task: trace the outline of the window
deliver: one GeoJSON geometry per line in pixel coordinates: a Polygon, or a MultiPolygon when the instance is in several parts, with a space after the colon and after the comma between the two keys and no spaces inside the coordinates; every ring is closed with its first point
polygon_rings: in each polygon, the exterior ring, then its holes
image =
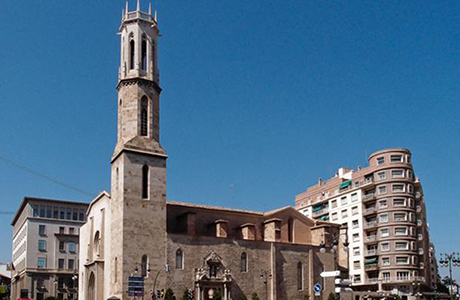
{"type": "Polygon", "coordinates": [[[67,208],[67,212],[66,217],[67,220],[71,220],[72,218],[72,210],[71,208],[67,208]]]}
{"type": "Polygon", "coordinates": [[[409,272],[407,271],[403,272],[397,272],[397,280],[409,280],[409,272]]]}
{"type": "Polygon", "coordinates": [[[360,261],[358,260],[356,261],[354,261],[353,264],[353,269],[357,270],[360,269],[361,265],[360,267],[360,261]]]}
{"type": "Polygon", "coordinates": [[[407,214],[405,213],[394,213],[394,221],[397,222],[403,222],[407,220],[407,214]]]}
{"type": "Polygon", "coordinates": [[[397,199],[393,199],[393,206],[396,207],[402,207],[406,206],[406,202],[404,198],[395,198],[397,199]]]}
{"type": "Polygon", "coordinates": [[[390,274],[389,272],[386,272],[382,273],[383,282],[384,281],[390,281],[390,274]]]}
{"type": "Polygon", "coordinates": [[[59,251],[64,252],[65,252],[65,242],[61,241],[59,241],[59,251]]]}
{"type": "Polygon", "coordinates": [[[383,257],[382,260],[382,266],[389,266],[390,264],[390,258],[388,257],[383,257]]]}
{"type": "Polygon", "coordinates": [[[143,255],[141,261],[141,275],[142,277],[146,277],[148,274],[148,259],[147,255],[143,255]]]}
{"type": "Polygon", "coordinates": [[[297,267],[297,284],[298,290],[303,290],[303,266],[301,262],[298,262],[297,267]]]}
{"type": "Polygon", "coordinates": [[[414,188],[412,184],[408,184],[408,192],[412,194],[413,194],[414,190],[414,188]]]}
{"type": "Polygon", "coordinates": [[[338,219],[338,215],[335,211],[335,213],[332,213],[332,221],[336,221],[338,219]]]}
{"type": "Polygon", "coordinates": [[[337,200],[335,199],[331,201],[331,208],[336,208],[337,206],[337,200]]]}
{"type": "Polygon", "coordinates": [[[240,262],[240,271],[243,272],[247,272],[248,268],[247,269],[248,264],[247,255],[244,251],[241,255],[240,262]]]}
{"type": "Polygon", "coordinates": [[[129,67],[130,69],[134,69],[135,65],[135,43],[133,38],[131,37],[129,50],[130,50],[129,67]]]}
{"type": "Polygon", "coordinates": [[[359,275],[354,275],[353,280],[354,283],[360,283],[361,281],[361,275],[357,274],[359,275]]]}
{"type": "Polygon", "coordinates": [[[77,209],[73,209],[72,220],[76,220],[74,221],[78,220],[78,210],[77,209]]]}
{"type": "Polygon", "coordinates": [[[378,188],[378,192],[380,195],[388,193],[387,192],[387,187],[385,186],[379,186],[378,188]]]}
{"type": "Polygon", "coordinates": [[[341,205],[343,206],[347,204],[348,203],[346,195],[345,197],[342,197],[341,200],[341,205]]]}
{"type": "Polygon", "coordinates": [[[75,229],[71,227],[69,229],[69,233],[70,235],[74,235],[75,233],[75,229]]]}
{"type": "Polygon", "coordinates": [[[390,158],[391,163],[398,163],[402,162],[402,155],[391,155],[390,158]]]}
{"type": "Polygon", "coordinates": [[[396,227],[395,230],[395,235],[399,236],[406,235],[407,235],[407,227],[396,227]]]}
{"type": "Polygon", "coordinates": [[[40,209],[39,216],[42,218],[44,218],[46,214],[46,207],[42,205],[40,205],[40,209]]]}
{"type": "Polygon", "coordinates": [[[59,234],[65,234],[65,227],[59,227],[59,234]]]}
{"type": "Polygon", "coordinates": [[[381,165],[385,163],[384,157],[381,157],[377,158],[377,165],[381,165]]]}
{"type": "Polygon", "coordinates": [[[383,180],[386,179],[386,173],[387,172],[383,171],[378,173],[377,174],[379,180],[383,180]]]}
{"type": "Polygon", "coordinates": [[[65,208],[61,207],[60,210],[60,219],[65,219],[65,208]]]}
{"type": "Polygon", "coordinates": [[[82,211],[80,208],[79,213],[79,221],[84,221],[85,217],[84,219],[85,214],[83,209],[82,211]]]}
{"type": "Polygon", "coordinates": [[[46,251],[46,241],[42,240],[39,240],[38,246],[38,250],[41,251],[46,251]]]}
{"type": "Polygon", "coordinates": [[[401,257],[396,257],[396,264],[399,265],[404,265],[409,264],[409,257],[405,256],[401,257]]]}
{"type": "MultiPolygon", "coordinates": [[[[58,282],[57,284],[59,289],[63,289],[64,287],[64,278],[60,277],[58,278],[58,282]]],[[[63,299],[62,297],[61,299],[63,299]]]]}
{"type": "Polygon", "coordinates": [[[181,249],[178,249],[176,252],[176,269],[183,269],[183,253],[181,249]]]}
{"type": "Polygon", "coordinates": [[[46,268],[46,258],[42,257],[38,257],[37,260],[37,268],[46,268]]]}
{"type": "Polygon", "coordinates": [[[404,171],[402,170],[392,170],[391,173],[392,174],[392,178],[403,178],[404,176],[404,171]]]}
{"type": "Polygon", "coordinates": [[[39,235],[41,236],[45,236],[46,234],[46,226],[44,225],[39,225],[39,235]]]}
{"type": "Polygon", "coordinates": [[[63,259],[58,259],[58,268],[60,269],[64,269],[65,264],[65,260],[63,259]]]}
{"type": "Polygon", "coordinates": [[[70,253],[74,253],[76,252],[75,249],[75,243],[71,242],[69,242],[68,245],[69,251],[70,253]]]}
{"type": "Polygon", "coordinates": [[[293,220],[294,219],[290,218],[288,220],[288,242],[291,242],[292,243],[294,238],[293,231],[293,220]]]}
{"type": "Polygon", "coordinates": [[[382,208],[386,208],[388,205],[387,200],[385,199],[383,199],[379,201],[379,207],[382,208]]]}
{"type": "Polygon", "coordinates": [[[348,216],[348,210],[346,209],[341,211],[341,215],[342,219],[345,218],[349,217],[348,216]]]}
{"type": "Polygon", "coordinates": [[[353,250],[353,255],[355,256],[359,256],[360,254],[360,248],[358,247],[354,247],[353,250]]]}
{"type": "Polygon", "coordinates": [[[47,206],[46,215],[47,218],[52,218],[52,206],[47,206]]]}
{"type": "Polygon", "coordinates": [[[145,39],[145,37],[142,41],[141,48],[141,64],[142,70],[146,71],[147,69],[147,43],[145,39]]]}
{"type": "Polygon", "coordinates": [[[395,250],[407,250],[409,249],[409,245],[408,242],[396,242],[395,245],[395,250]]]}
{"type": "Polygon", "coordinates": [[[59,207],[55,206],[54,205],[53,212],[53,218],[55,219],[59,219],[59,207]]]}
{"type": "Polygon", "coordinates": [[[142,197],[143,199],[147,199],[148,197],[148,181],[149,169],[147,165],[144,165],[142,169],[142,197]]]}
{"type": "Polygon", "coordinates": [[[354,234],[353,234],[352,238],[353,242],[359,242],[360,238],[359,240],[359,235],[360,234],[356,233],[354,234]]]}
{"type": "Polygon", "coordinates": [[[33,217],[38,217],[39,215],[39,207],[36,205],[34,205],[33,208],[33,217]]]}
{"type": "Polygon", "coordinates": [[[69,259],[68,262],[68,269],[73,270],[75,266],[74,267],[74,263],[75,261],[73,259],[69,259]]]}
{"type": "Polygon", "coordinates": [[[354,207],[352,207],[352,214],[353,216],[358,214],[359,212],[358,211],[358,207],[356,206],[354,207]]]}
{"type": "Polygon", "coordinates": [[[381,223],[385,223],[388,222],[388,214],[383,214],[381,216],[380,214],[379,220],[380,218],[379,222],[381,223]]]}
{"type": "Polygon", "coordinates": [[[360,186],[360,182],[358,181],[357,180],[354,184],[355,189],[356,188],[360,186]]]}
{"type": "Polygon", "coordinates": [[[390,250],[390,246],[389,243],[381,243],[381,251],[388,251],[390,250]]]}
{"type": "Polygon", "coordinates": [[[148,101],[146,97],[144,96],[141,100],[141,123],[140,121],[141,129],[141,136],[147,136],[148,134],[148,101]]]}
{"type": "Polygon", "coordinates": [[[58,293],[57,295],[57,299],[62,300],[64,299],[64,294],[62,293],[58,293]]]}
{"type": "Polygon", "coordinates": [[[400,192],[404,192],[405,188],[404,190],[404,185],[402,184],[396,184],[392,185],[392,191],[395,193],[400,192]]]}
{"type": "Polygon", "coordinates": [[[358,200],[358,194],[357,193],[353,193],[351,196],[351,201],[354,202],[358,200]]]}
{"type": "Polygon", "coordinates": [[[352,223],[352,228],[355,229],[359,228],[359,221],[357,220],[353,220],[352,223]]]}
{"type": "Polygon", "coordinates": [[[380,237],[388,237],[389,235],[389,229],[387,228],[382,228],[380,231],[380,237]]]}

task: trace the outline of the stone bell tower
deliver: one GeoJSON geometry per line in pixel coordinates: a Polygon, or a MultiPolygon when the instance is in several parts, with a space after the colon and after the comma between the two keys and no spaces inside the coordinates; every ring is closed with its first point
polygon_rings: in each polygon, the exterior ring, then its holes
{"type": "Polygon", "coordinates": [[[119,31],[121,46],[121,53],[118,84],[116,88],[118,92],[118,129],[117,142],[111,163],[111,220],[109,225],[111,232],[110,260],[109,262],[112,275],[111,294],[123,299],[128,299],[128,276],[138,269],[137,275],[145,275],[145,287],[153,286],[153,276],[148,274],[147,269],[157,270],[165,264],[166,238],[166,154],[159,142],[159,97],[160,93],[157,54],[159,31],[155,12],[153,16],[150,5],[148,12],[143,12],[138,0],[136,10],[130,12],[128,2],[122,16],[122,21],[119,31]]]}

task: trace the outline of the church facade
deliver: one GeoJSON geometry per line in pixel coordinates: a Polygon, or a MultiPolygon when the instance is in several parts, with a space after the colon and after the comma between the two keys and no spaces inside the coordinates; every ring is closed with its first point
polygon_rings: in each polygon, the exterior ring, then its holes
{"type": "Polygon", "coordinates": [[[142,12],[138,3],[136,11],[125,10],[119,32],[121,47],[121,58],[117,88],[118,94],[118,127],[117,141],[111,162],[111,191],[102,193],[90,203],[87,213],[87,221],[80,231],[79,298],[85,300],[128,299],[128,278],[133,275],[144,277],[145,293],[143,299],[151,298],[150,291],[172,288],[178,300],[188,290],[194,291],[194,299],[242,299],[245,295],[249,300],[254,292],[261,299],[314,299],[313,284],[321,283],[323,290],[320,297],[325,300],[329,293],[334,291],[334,279],[321,279],[320,272],[347,267],[346,233],[340,225],[308,218],[289,206],[269,212],[257,212],[166,201],[166,178],[167,154],[161,146],[159,136],[160,92],[157,56],[159,31],[155,16],[150,11],[142,12]],[[321,253],[319,245],[331,246],[332,240],[338,241],[337,250],[321,253]]]}

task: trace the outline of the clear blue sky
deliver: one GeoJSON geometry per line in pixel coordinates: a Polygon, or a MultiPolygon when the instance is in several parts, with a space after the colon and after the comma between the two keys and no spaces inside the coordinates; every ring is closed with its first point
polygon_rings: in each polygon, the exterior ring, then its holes
{"type": "MultiPolygon", "coordinates": [[[[460,191],[459,187],[460,151],[460,1],[267,1],[164,0],[158,2],[161,37],[159,58],[161,71],[161,142],[168,153],[168,199],[257,210],[265,210],[294,204],[294,196],[316,182],[318,177],[329,178],[341,166],[353,167],[366,165],[366,158],[371,152],[388,147],[406,147],[412,150],[415,170],[423,182],[432,237],[438,252],[460,251],[460,191]]],[[[119,42],[117,33],[124,1],[23,1],[1,0],[0,8],[0,154],[34,169],[94,193],[109,189],[110,159],[116,139],[116,85],[119,60],[119,42]]],[[[0,211],[15,211],[24,195],[90,201],[87,197],[48,182],[0,162],[0,211]]],[[[11,257],[11,216],[0,214],[0,261],[9,261],[11,257]]],[[[460,281],[460,270],[455,274],[460,281]]]]}

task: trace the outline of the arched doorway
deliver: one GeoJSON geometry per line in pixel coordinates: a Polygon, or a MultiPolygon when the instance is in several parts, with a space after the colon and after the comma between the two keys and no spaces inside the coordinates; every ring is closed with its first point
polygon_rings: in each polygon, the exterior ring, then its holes
{"type": "Polygon", "coordinates": [[[88,290],[88,300],[95,300],[95,277],[94,272],[91,272],[90,277],[89,275],[88,290]]]}

